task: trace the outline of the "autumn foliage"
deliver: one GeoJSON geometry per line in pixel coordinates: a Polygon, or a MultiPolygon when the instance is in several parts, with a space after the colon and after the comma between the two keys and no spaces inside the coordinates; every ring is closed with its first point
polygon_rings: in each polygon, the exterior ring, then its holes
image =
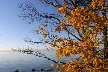
{"type": "MultiPolygon", "coordinates": [[[[106,1],[102,0],[92,0],[87,3],[87,6],[86,4],[82,5],[78,3],[79,4],[73,4],[78,1],[76,0],[75,1],[74,3],[71,1],[73,0],[64,0],[64,1],[60,3],[59,8],[57,5],[59,4],[54,2],[53,5],[55,7],[57,6],[56,12],[63,16],[59,19],[58,20],[57,18],[58,22],[53,24],[54,32],[53,34],[49,34],[47,29],[46,31],[46,28],[51,24],[42,24],[36,31],[37,33],[41,32],[41,33],[45,39],[48,38],[50,38],[54,40],[50,42],[50,46],[55,49],[56,49],[56,57],[59,57],[64,56],[69,57],[72,55],[80,54],[79,55],[79,57],[70,59],[69,61],[64,64],[60,63],[55,64],[51,64],[51,66],[54,66],[61,69],[60,71],[63,72],[108,72],[108,12],[108,5],[106,1]],[[57,33],[61,34],[60,33],[63,32],[68,34],[67,38],[56,34],[57,33]],[[68,5],[69,4],[71,5],[68,5]]],[[[82,1],[84,0],[80,0],[82,1]]]]}
{"type": "MultiPolygon", "coordinates": [[[[77,72],[82,71],[87,72],[85,71],[92,72],[107,72],[108,70],[108,55],[107,54],[108,52],[107,50],[108,48],[103,40],[103,39],[108,38],[108,35],[105,35],[104,33],[106,29],[104,28],[108,28],[108,18],[106,13],[106,9],[108,5],[107,4],[106,5],[104,0],[92,0],[92,1],[89,6],[84,6],[76,7],[76,8],[72,6],[70,10],[67,9],[66,1],[62,2],[61,7],[60,7],[56,10],[57,12],[62,14],[62,19],[59,23],[55,28],[55,32],[59,32],[59,34],[62,29],[65,29],[67,33],[71,34],[73,32],[69,30],[68,31],[68,26],[70,26],[79,34],[73,37],[75,38],[68,37],[68,38],[59,37],[54,40],[50,45],[51,46],[55,48],[56,48],[56,55],[57,57],[65,55],[67,57],[68,57],[72,54],[81,54],[81,56],[77,58],[72,59],[64,64],[57,64],[56,68],[57,67],[63,68],[65,69],[64,72],[77,72]],[[100,9],[98,8],[100,5],[100,9]],[[107,57],[105,57],[106,55],[107,55],[107,57]]],[[[47,33],[44,29],[40,27],[39,30],[42,31],[43,37],[45,38],[47,37],[47,33]]],[[[46,25],[42,25],[47,27],[47,23],[46,25]]],[[[52,36],[55,38],[55,35],[52,36]]],[[[63,72],[62,69],[61,72],[63,72]]],[[[107,41],[106,43],[108,44],[107,41]]],[[[36,31],[37,33],[37,30],[36,31]]]]}

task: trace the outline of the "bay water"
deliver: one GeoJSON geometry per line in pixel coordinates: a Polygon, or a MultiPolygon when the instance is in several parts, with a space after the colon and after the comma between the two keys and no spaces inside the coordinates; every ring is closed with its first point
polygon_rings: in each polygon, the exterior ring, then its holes
{"type": "MultiPolygon", "coordinates": [[[[0,72],[13,72],[18,69],[19,71],[20,72],[32,72],[32,69],[40,70],[40,68],[44,67],[44,69],[54,69],[54,67],[51,67],[51,65],[52,61],[48,60],[45,58],[41,57],[31,54],[24,53],[16,51],[0,51],[0,72]]],[[[53,60],[57,60],[59,59],[55,57],[55,51],[54,50],[48,51],[44,49],[43,50],[39,50],[39,52],[45,55],[49,58],[53,60]]],[[[71,60],[69,59],[73,57],[77,57],[80,55],[73,56],[75,55],[70,55],[72,56],[68,58],[66,57],[62,58],[66,60],[68,60],[66,61],[71,60]]]]}
{"type": "MultiPolygon", "coordinates": [[[[40,57],[30,54],[20,52],[12,51],[0,51],[0,72],[14,72],[17,68],[19,71],[20,72],[32,72],[32,69],[40,70],[41,67],[44,67],[44,69],[50,69],[54,68],[49,65],[52,63],[52,62],[44,58],[40,57]]],[[[54,56],[54,51],[49,52],[44,50],[39,51],[44,54],[48,57],[52,59],[56,59],[55,54],[54,56]]]]}

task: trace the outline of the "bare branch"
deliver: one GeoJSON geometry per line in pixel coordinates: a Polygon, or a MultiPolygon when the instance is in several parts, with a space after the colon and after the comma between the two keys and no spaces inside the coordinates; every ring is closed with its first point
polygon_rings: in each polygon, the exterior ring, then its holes
{"type": "Polygon", "coordinates": [[[61,61],[57,62],[57,61],[47,57],[46,55],[41,53],[37,50],[36,52],[30,49],[23,49],[17,48],[19,49],[11,49],[14,51],[18,51],[24,53],[31,54],[36,56],[45,58],[57,64],[57,63],[61,63],[64,64],[66,63],[61,61]]]}
{"type": "Polygon", "coordinates": [[[72,33],[65,27],[66,28],[62,28],[68,32],[66,33],[68,33],[75,37],[77,40],[82,41],[84,41],[80,39],[72,33]]]}

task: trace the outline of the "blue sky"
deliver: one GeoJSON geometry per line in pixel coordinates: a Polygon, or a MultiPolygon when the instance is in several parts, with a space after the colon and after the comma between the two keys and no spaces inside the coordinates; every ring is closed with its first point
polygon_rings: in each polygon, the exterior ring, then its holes
{"type": "MultiPolygon", "coordinates": [[[[0,0],[0,35],[1,33],[0,40],[0,49],[7,49],[9,47],[15,47],[20,46],[18,47],[23,46],[30,46],[31,44],[30,45],[27,43],[25,43],[23,39],[26,37],[31,37],[29,38],[35,39],[37,38],[35,34],[34,36],[34,33],[31,33],[32,30],[37,28],[36,25],[37,24],[27,24],[27,22],[22,20],[22,18],[18,18],[20,17],[16,16],[20,14],[20,12],[17,6],[19,6],[17,5],[26,1],[28,1],[30,0],[0,0]]],[[[34,0],[32,0],[29,2],[34,2],[34,0]]]]}
{"type": "MultiPolygon", "coordinates": [[[[52,7],[48,8],[45,8],[43,4],[38,2],[38,0],[0,0],[0,36],[1,34],[0,39],[0,50],[9,49],[11,47],[16,48],[17,46],[21,47],[23,46],[27,46],[36,47],[36,45],[34,46],[29,43],[24,42],[23,38],[24,39],[26,37],[32,38],[34,41],[37,41],[37,38],[40,37],[34,34],[36,33],[31,33],[32,30],[36,30],[37,29],[37,25],[40,23],[36,22],[31,24],[29,24],[21,18],[16,15],[19,15],[21,12],[19,8],[18,9],[18,4],[23,3],[27,1],[27,2],[31,2],[32,3],[36,6],[37,10],[42,11],[54,12],[54,8],[53,10],[52,7]]],[[[40,47],[43,48],[43,47],[44,46],[40,47]]]]}

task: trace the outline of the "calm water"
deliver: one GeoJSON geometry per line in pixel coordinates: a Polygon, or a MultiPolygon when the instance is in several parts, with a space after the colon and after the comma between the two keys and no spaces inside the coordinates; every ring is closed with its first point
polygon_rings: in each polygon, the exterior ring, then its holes
{"type": "MultiPolygon", "coordinates": [[[[44,67],[45,68],[50,69],[53,67],[50,67],[50,65],[52,62],[47,60],[47,59],[35,56],[36,55],[31,55],[24,53],[11,51],[9,52],[2,52],[4,51],[0,52],[0,72],[15,72],[13,71],[17,69],[21,72],[33,72],[30,70],[35,69],[40,69],[43,65],[44,67]]],[[[50,52],[50,54],[47,50],[47,52],[43,50],[40,51],[45,54],[47,56],[52,59],[56,59],[54,56],[54,52],[50,52]]]]}
{"type": "MultiPolygon", "coordinates": [[[[0,51],[0,72],[14,72],[17,68],[19,71],[20,72],[32,72],[32,68],[33,69],[39,70],[42,66],[46,69],[52,69],[54,68],[49,65],[53,62],[47,60],[47,59],[40,57],[38,57],[34,55],[24,53],[20,52],[11,51],[5,52],[7,51],[0,51]]],[[[38,51],[44,54],[48,57],[52,59],[57,60],[57,58],[55,56],[55,51],[48,51],[50,52],[43,50],[38,51]]],[[[64,59],[68,59],[67,60],[71,58],[69,58],[64,57],[64,59]]],[[[74,57],[72,54],[71,59],[73,57],[74,57]]]]}

